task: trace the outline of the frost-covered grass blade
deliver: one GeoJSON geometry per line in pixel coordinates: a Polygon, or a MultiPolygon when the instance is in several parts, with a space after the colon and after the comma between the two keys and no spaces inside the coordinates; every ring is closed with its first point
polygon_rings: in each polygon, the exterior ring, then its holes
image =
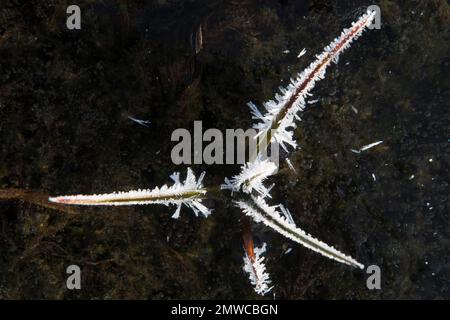
{"type": "Polygon", "coordinates": [[[363,269],[363,265],[351,257],[344,254],[323,242],[313,237],[295,225],[288,211],[281,206],[269,206],[262,197],[252,197],[253,203],[244,201],[236,201],[235,203],[246,215],[251,217],[256,222],[261,222],[275,231],[288,238],[326,257],[351,266],[363,269]],[[280,211],[277,209],[281,207],[280,211]]]}
{"type": "Polygon", "coordinates": [[[184,181],[180,181],[180,176],[177,171],[170,176],[174,183],[170,186],[165,185],[153,189],[135,190],[124,192],[116,192],[105,194],[83,195],[72,195],[66,196],[50,197],[48,201],[64,204],[79,205],[102,206],[140,205],[155,204],[172,205],[176,205],[177,209],[172,217],[178,219],[182,203],[193,210],[196,215],[200,213],[206,217],[211,213],[210,209],[204,206],[201,202],[207,191],[203,187],[202,182],[204,175],[203,172],[197,180],[190,167],[188,168],[186,177],[184,181]]]}
{"type": "Polygon", "coordinates": [[[249,104],[253,118],[259,121],[252,126],[257,129],[263,138],[259,140],[258,147],[260,155],[266,149],[270,143],[277,142],[287,151],[289,147],[296,148],[297,144],[293,136],[293,131],[296,126],[295,121],[300,119],[298,113],[304,109],[306,100],[311,94],[311,90],[315,87],[316,82],[324,78],[327,67],[333,62],[337,63],[340,55],[345,49],[349,48],[351,43],[359,37],[362,33],[371,23],[375,15],[375,11],[371,11],[366,13],[353,23],[351,28],[343,30],[340,36],[327,46],[322,53],[316,56],[316,60],[294,78],[290,80],[290,84],[285,88],[280,87],[280,93],[275,95],[275,100],[271,100],[264,103],[265,113],[263,114],[251,101],[249,104]]]}

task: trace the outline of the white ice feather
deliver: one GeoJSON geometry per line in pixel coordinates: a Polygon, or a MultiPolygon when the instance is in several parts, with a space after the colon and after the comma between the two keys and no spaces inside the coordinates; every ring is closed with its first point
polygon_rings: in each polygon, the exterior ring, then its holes
{"type": "Polygon", "coordinates": [[[359,149],[361,152],[367,150],[376,146],[384,142],[382,141],[379,141],[372,143],[364,146],[359,149]]]}
{"type": "Polygon", "coordinates": [[[384,142],[382,141],[379,141],[372,143],[364,146],[359,149],[351,149],[352,152],[360,154],[358,153],[360,153],[364,151],[374,147],[384,142]]]}
{"type": "Polygon", "coordinates": [[[304,47],[301,52],[297,55],[297,58],[299,58],[303,56],[306,52],[306,50],[304,47]]]}

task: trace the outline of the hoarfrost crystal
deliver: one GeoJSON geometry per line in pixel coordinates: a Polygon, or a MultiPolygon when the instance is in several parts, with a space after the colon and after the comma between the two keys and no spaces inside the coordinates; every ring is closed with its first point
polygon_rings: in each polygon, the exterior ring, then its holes
{"type": "Polygon", "coordinates": [[[258,158],[254,161],[246,164],[241,167],[241,173],[231,178],[231,180],[225,177],[225,184],[221,185],[221,189],[228,189],[234,192],[238,192],[242,187],[242,191],[246,193],[250,193],[254,190],[258,193],[264,197],[267,196],[271,188],[265,187],[263,183],[267,178],[275,173],[277,169],[276,165],[268,159],[264,160],[258,158]]]}

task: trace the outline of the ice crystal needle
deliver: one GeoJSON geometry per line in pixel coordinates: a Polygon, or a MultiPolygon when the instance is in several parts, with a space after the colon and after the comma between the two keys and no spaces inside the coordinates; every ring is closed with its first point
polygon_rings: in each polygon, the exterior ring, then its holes
{"type": "Polygon", "coordinates": [[[289,168],[295,173],[296,173],[296,171],[292,163],[289,158],[286,158],[285,160],[289,168]]]}
{"type": "Polygon", "coordinates": [[[380,141],[375,142],[364,146],[357,150],[355,149],[351,149],[352,152],[356,153],[360,153],[364,151],[374,147],[384,142],[380,140],[380,141]]]}
{"type": "Polygon", "coordinates": [[[130,116],[127,118],[134,122],[140,125],[147,127],[149,127],[149,124],[152,123],[148,120],[143,120],[135,118],[131,116],[130,116]]]}

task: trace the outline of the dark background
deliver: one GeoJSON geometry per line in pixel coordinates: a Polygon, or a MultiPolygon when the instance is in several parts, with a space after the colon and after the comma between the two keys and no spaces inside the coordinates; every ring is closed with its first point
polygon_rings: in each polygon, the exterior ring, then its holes
{"type": "MultiPolygon", "coordinates": [[[[448,208],[449,154],[449,4],[445,1],[249,1],[54,1],[1,1],[0,10],[0,298],[7,299],[98,299],[213,299],[257,299],[242,268],[243,249],[239,211],[226,202],[208,201],[214,212],[208,219],[197,218],[185,208],[177,221],[170,218],[174,208],[152,206],[88,208],[52,206],[46,202],[47,195],[97,193],[150,187],[166,183],[172,171],[185,171],[184,167],[171,164],[171,132],[178,127],[192,129],[194,120],[202,120],[204,128],[249,128],[252,122],[246,102],[260,103],[273,97],[277,89],[312,61],[317,53],[372,4],[381,6],[382,29],[368,31],[346,51],[313,91],[317,103],[308,106],[295,133],[301,148],[290,157],[298,174],[284,168],[277,174],[272,203],[284,203],[302,228],[367,265],[377,264],[382,270],[382,290],[366,289],[367,274],[327,259],[260,226],[252,226],[256,241],[268,241],[267,266],[275,285],[274,297],[285,299],[361,299],[450,298],[449,212],[448,208]],[[66,290],[66,266],[76,264],[82,268],[82,291],[66,290]],[[72,3],[81,6],[82,30],[66,29],[66,7],[72,3]],[[381,139],[385,143],[358,155],[349,150],[381,139]],[[191,40],[202,25],[203,47],[197,54],[191,40]],[[148,128],[129,121],[128,116],[152,121],[148,128]],[[308,49],[305,57],[296,57],[303,48],[308,49]]],[[[215,186],[238,171],[238,166],[193,166],[195,172],[207,171],[205,184],[215,186]]]]}

